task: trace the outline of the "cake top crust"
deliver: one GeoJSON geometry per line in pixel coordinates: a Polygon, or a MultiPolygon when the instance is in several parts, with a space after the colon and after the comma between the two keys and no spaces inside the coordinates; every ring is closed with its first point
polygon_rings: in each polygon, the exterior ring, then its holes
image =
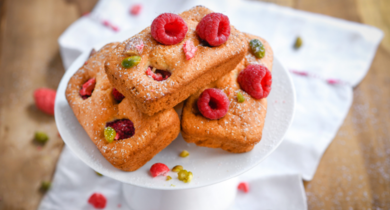
{"type": "Polygon", "coordinates": [[[215,47],[210,47],[196,35],[196,27],[201,19],[212,11],[202,6],[197,6],[178,15],[187,23],[188,31],[185,37],[179,44],[171,45],[164,45],[159,43],[151,37],[150,26],[139,33],[119,44],[105,63],[105,67],[106,73],[112,76],[111,80],[115,87],[123,92],[124,95],[136,97],[137,99],[145,101],[150,100],[156,100],[161,97],[177,91],[205,73],[211,68],[216,67],[232,57],[241,53],[247,49],[248,45],[243,34],[231,26],[231,33],[228,40],[222,45],[215,47]],[[140,54],[141,60],[139,64],[131,68],[125,69],[121,64],[122,60],[128,56],[125,52],[126,44],[142,39],[144,46],[142,53],[140,54]],[[156,81],[145,73],[149,66],[150,67],[170,72],[171,76],[167,79],[162,81],[156,81]],[[191,59],[187,61],[183,48],[183,44],[188,40],[192,41],[197,49],[195,56],[191,59]]]}

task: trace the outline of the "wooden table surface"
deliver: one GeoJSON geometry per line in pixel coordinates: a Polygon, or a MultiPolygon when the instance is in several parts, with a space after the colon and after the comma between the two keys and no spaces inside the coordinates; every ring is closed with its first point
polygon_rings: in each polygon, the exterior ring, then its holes
{"type": "MultiPolygon", "coordinates": [[[[58,135],[53,117],[43,114],[35,108],[32,96],[34,89],[41,87],[56,88],[64,72],[60,57],[57,41],[60,34],[83,13],[91,10],[97,0],[0,0],[0,201],[0,209],[36,209],[43,195],[38,189],[42,180],[51,180],[58,157],[63,146],[63,142],[58,135]],[[42,147],[31,142],[33,135],[36,130],[46,131],[50,137],[49,143],[42,147]]],[[[386,34],[378,50],[370,70],[364,80],[354,90],[354,102],[345,121],[323,157],[313,180],[305,183],[309,209],[390,209],[390,88],[390,0],[267,0],[281,5],[372,25],[381,28],[386,34]]]]}

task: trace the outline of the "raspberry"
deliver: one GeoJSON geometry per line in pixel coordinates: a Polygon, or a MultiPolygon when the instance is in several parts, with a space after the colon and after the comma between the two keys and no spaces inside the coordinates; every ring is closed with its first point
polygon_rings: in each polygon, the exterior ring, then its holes
{"type": "Polygon", "coordinates": [[[141,38],[136,37],[131,39],[130,39],[126,45],[124,51],[124,53],[130,56],[133,55],[141,55],[143,51],[144,45],[144,44],[141,38]]]}
{"type": "Polygon", "coordinates": [[[108,27],[117,32],[119,31],[119,27],[116,26],[109,21],[107,20],[103,20],[102,23],[104,26],[108,27]]]}
{"type": "Polygon", "coordinates": [[[112,93],[114,97],[115,100],[119,102],[120,102],[125,98],[124,95],[123,95],[115,88],[113,88],[112,93]]]}
{"type": "Polygon", "coordinates": [[[271,72],[264,66],[255,64],[256,65],[250,65],[245,68],[238,76],[237,80],[240,85],[241,88],[254,98],[259,99],[266,98],[269,94],[271,90],[272,78],[271,72]]]}
{"type": "Polygon", "coordinates": [[[107,200],[105,196],[103,194],[99,193],[93,193],[88,200],[88,203],[95,207],[97,209],[102,209],[106,207],[107,200]]]}
{"type": "Polygon", "coordinates": [[[171,170],[164,164],[162,163],[156,163],[152,165],[150,169],[150,172],[153,177],[156,177],[160,175],[164,175],[171,170]]]}
{"type": "Polygon", "coordinates": [[[211,119],[217,119],[221,118],[227,114],[229,107],[229,100],[225,93],[221,90],[213,88],[211,89],[207,89],[203,91],[198,100],[197,103],[198,108],[204,117],[211,119]]]}
{"type": "Polygon", "coordinates": [[[110,122],[106,123],[106,127],[112,127],[116,132],[115,140],[125,139],[129,138],[133,136],[135,132],[135,129],[133,123],[128,119],[120,119],[122,120],[117,120],[110,122]]]}
{"type": "Polygon", "coordinates": [[[238,186],[238,189],[246,193],[249,192],[249,186],[247,182],[240,182],[238,186]]]}
{"type": "Polygon", "coordinates": [[[197,48],[195,47],[193,42],[189,40],[187,41],[183,44],[183,49],[186,56],[186,59],[189,60],[195,56],[195,52],[197,51],[197,48]]]}
{"type": "Polygon", "coordinates": [[[175,14],[169,13],[163,13],[153,20],[151,27],[151,33],[153,38],[157,41],[163,44],[167,45],[171,45],[176,44],[182,41],[184,38],[188,30],[187,24],[185,22],[181,17],[175,14]]]}
{"type": "Polygon", "coordinates": [[[54,115],[54,108],[56,93],[54,90],[46,88],[40,88],[34,91],[34,97],[35,103],[37,108],[46,113],[50,115],[54,115]]]}
{"type": "Polygon", "coordinates": [[[133,15],[137,15],[141,12],[142,6],[141,4],[134,4],[130,9],[130,13],[133,15]]]}
{"type": "Polygon", "coordinates": [[[162,81],[168,79],[171,75],[171,73],[167,71],[161,70],[156,69],[154,73],[151,69],[153,67],[148,67],[147,71],[146,69],[146,74],[151,77],[155,80],[158,81],[162,81]]]}
{"type": "Polygon", "coordinates": [[[83,84],[81,89],[80,90],[80,96],[84,99],[86,99],[91,96],[92,93],[94,89],[96,84],[96,79],[94,78],[92,78],[87,81],[87,82],[83,84]]]}
{"type": "Polygon", "coordinates": [[[197,26],[196,31],[200,38],[207,41],[209,45],[214,46],[218,46],[224,43],[228,40],[230,33],[230,25],[229,18],[226,16],[220,13],[211,13],[202,18],[202,19],[197,26]]]}

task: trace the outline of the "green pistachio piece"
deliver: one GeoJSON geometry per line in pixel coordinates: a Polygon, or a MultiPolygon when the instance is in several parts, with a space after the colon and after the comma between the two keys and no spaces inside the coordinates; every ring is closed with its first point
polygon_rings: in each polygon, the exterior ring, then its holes
{"type": "Polygon", "coordinates": [[[41,190],[46,191],[48,191],[51,187],[51,182],[49,181],[42,181],[41,186],[41,190]]]}
{"type": "Polygon", "coordinates": [[[141,60],[141,57],[139,56],[131,56],[129,57],[128,57],[122,60],[122,63],[121,63],[123,67],[127,69],[128,68],[130,68],[139,64],[141,60]]]}
{"type": "Polygon", "coordinates": [[[192,172],[189,171],[187,174],[187,177],[182,181],[186,183],[192,182],[190,181],[193,179],[193,175],[192,172]]]}
{"type": "Polygon", "coordinates": [[[113,142],[116,135],[116,131],[111,127],[109,127],[109,126],[105,128],[104,131],[104,135],[107,142],[109,143],[113,142]]]}
{"type": "Polygon", "coordinates": [[[245,98],[241,92],[238,92],[237,95],[237,99],[239,103],[243,103],[245,100],[245,98]]]}
{"type": "Polygon", "coordinates": [[[256,39],[252,39],[249,44],[250,44],[250,47],[252,52],[255,56],[257,58],[263,58],[265,55],[265,50],[264,46],[260,40],[256,39]]]}
{"type": "Polygon", "coordinates": [[[299,49],[301,47],[303,43],[301,37],[298,36],[296,39],[294,46],[295,49],[299,49]]]}
{"type": "Polygon", "coordinates": [[[178,179],[181,181],[183,181],[187,178],[188,174],[187,170],[181,170],[178,174],[178,179]]]}
{"type": "Polygon", "coordinates": [[[35,133],[34,139],[38,142],[43,144],[47,142],[49,139],[48,135],[44,132],[38,131],[35,133]]]}
{"type": "Polygon", "coordinates": [[[177,165],[173,167],[172,170],[174,172],[181,172],[179,171],[183,170],[183,166],[179,165],[177,165]]]}
{"type": "Polygon", "coordinates": [[[183,150],[179,155],[179,156],[184,158],[185,157],[189,156],[189,152],[187,150],[183,150]]]}

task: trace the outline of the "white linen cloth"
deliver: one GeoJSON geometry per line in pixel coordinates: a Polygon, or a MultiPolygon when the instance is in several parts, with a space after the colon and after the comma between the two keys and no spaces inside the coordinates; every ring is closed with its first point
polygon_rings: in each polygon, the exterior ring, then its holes
{"type": "MultiPolygon", "coordinates": [[[[296,10],[267,3],[252,1],[197,0],[189,1],[171,0],[159,1],[155,0],[143,1],[143,9],[139,17],[128,14],[130,6],[141,1],[131,0],[100,0],[89,16],[82,17],[69,27],[59,39],[61,54],[66,69],[84,50],[88,50],[99,41],[116,33],[112,28],[103,25],[102,21],[107,20],[121,30],[129,30],[140,24],[147,27],[158,14],[165,12],[179,13],[196,5],[204,5],[217,12],[222,12],[228,16],[232,24],[242,31],[258,35],[269,41],[276,55],[288,69],[308,72],[311,76],[292,75],[297,95],[297,103],[294,120],[281,145],[262,163],[239,178],[250,183],[250,192],[246,194],[240,192],[230,210],[273,209],[307,209],[306,198],[302,180],[311,180],[324,152],[333,139],[347,114],[352,102],[352,88],[360,82],[367,72],[383,35],[382,31],[370,26],[296,10]],[[303,40],[303,45],[298,51],[292,47],[298,34],[303,40]],[[335,85],[327,83],[325,79],[335,79],[343,82],[335,85]]],[[[89,196],[94,192],[101,192],[106,196],[108,201],[106,209],[129,209],[121,195],[121,183],[107,177],[99,177],[65,146],[58,162],[51,189],[45,196],[40,205],[39,210],[92,209],[87,202],[89,196]]]]}

